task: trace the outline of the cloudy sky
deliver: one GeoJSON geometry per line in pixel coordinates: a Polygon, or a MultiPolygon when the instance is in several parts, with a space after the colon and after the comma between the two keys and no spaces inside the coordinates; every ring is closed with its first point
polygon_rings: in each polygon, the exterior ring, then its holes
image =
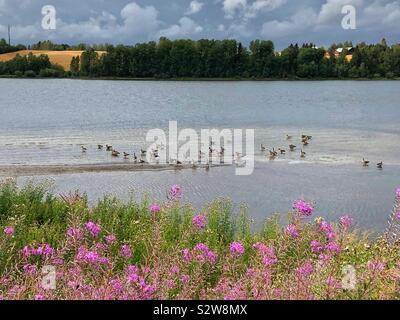
{"type": "Polygon", "coordinates": [[[293,42],[313,42],[320,46],[326,46],[334,42],[349,40],[356,42],[379,42],[384,36],[389,43],[400,42],[400,0],[224,0],[42,0],[0,0],[0,38],[7,38],[7,24],[12,25],[12,42],[28,44],[47,39],[61,43],[75,44],[80,42],[95,43],[119,43],[130,44],[157,39],[161,36],[172,38],[189,38],[193,39],[206,38],[235,38],[247,44],[251,40],[256,38],[273,40],[278,50],[293,42]],[[43,5],[53,5],[56,10],[56,30],[46,30],[42,28],[42,9],[43,5]],[[346,5],[353,5],[356,10],[356,30],[346,30],[342,28],[342,20],[344,16],[341,9],[346,5]]]}

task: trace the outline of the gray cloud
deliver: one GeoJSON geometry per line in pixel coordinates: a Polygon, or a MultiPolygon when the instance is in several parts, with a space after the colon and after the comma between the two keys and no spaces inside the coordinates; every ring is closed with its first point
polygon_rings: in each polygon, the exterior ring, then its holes
{"type": "Polygon", "coordinates": [[[12,43],[29,43],[49,39],[57,42],[72,43],[86,42],[91,43],[105,42],[130,44],[143,41],[156,40],[161,35],[176,38],[182,37],[189,38],[237,38],[245,43],[256,38],[272,39],[278,49],[292,42],[313,42],[321,46],[344,40],[374,42],[386,37],[389,42],[397,42],[400,35],[398,24],[400,17],[400,0],[310,0],[298,1],[276,0],[138,0],[68,0],[0,0],[0,38],[7,36],[7,23],[12,25],[12,43]],[[51,3],[57,10],[57,30],[42,30],[41,25],[41,7],[51,3]],[[342,5],[354,5],[356,9],[357,30],[345,30],[340,26],[343,15],[341,11],[342,5]]]}
{"type": "Polygon", "coordinates": [[[192,15],[197,13],[201,11],[204,5],[204,3],[196,0],[190,2],[189,7],[185,13],[187,15],[192,15]]]}

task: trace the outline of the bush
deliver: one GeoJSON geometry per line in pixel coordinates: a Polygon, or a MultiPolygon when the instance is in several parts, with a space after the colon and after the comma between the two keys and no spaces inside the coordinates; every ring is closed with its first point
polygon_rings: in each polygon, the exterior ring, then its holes
{"type": "Polygon", "coordinates": [[[372,240],[352,229],[352,218],[343,215],[335,224],[319,218],[307,222],[313,211],[313,205],[302,200],[295,201],[288,226],[281,226],[275,218],[269,218],[261,231],[251,232],[250,221],[243,210],[236,216],[231,202],[220,199],[207,206],[202,213],[197,213],[193,207],[180,201],[181,188],[175,186],[165,203],[156,203],[147,197],[140,203],[107,197],[89,208],[86,197],[76,192],[55,197],[48,190],[48,186],[29,183],[24,188],[18,188],[14,180],[0,182],[0,299],[259,299],[400,299],[394,280],[400,272],[400,252],[398,239],[400,215],[400,187],[396,192],[396,202],[388,229],[382,237],[372,240]],[[57,269],[56,288],[52,290],[42,288],[42,267],[51,265],[57,269]],[[349,282],[342,282],[343,273],[351,265],[355,272],[349,282]]]}
{"type": "Polygon", "coordinates": [[[50,68],[45,68],[47,69],[42,69],[39,74],[40,77],[51,78],[59,78],[63,76],[64,74],[64,72],[62,70],[50,68]]]}
{"type": "Polygon", "coordinates": [[[36,73],[35,72],[31,70],[28,70],[24,72],[24,77],[31,78],[32,78],[36,77],[36,73]]]}

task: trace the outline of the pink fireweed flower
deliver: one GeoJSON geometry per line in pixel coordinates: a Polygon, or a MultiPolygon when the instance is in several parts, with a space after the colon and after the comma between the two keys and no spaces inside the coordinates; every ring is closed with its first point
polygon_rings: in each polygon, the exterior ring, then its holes
{"type": "Polygon", "coordinates": [[[334,289],[341,289],[342,285],[341,287],[341,282],[340,282],[333,277],[331,276],[330,275],[327,279],[326,284],[330,287],[334,289]]]}
{"type": "Polygon", "coordinates": [[[333,241],[334,240],[336,236],[334,232],[330,232],[326,234],[327,237],[329,241],[333,241]]]}
{"type": "Polygon", "coordinates": [[[217,254],[215,252],[211,251],[209,251],[208,253],[207,251],[207,256],[210,262],[213,264],[216,262],[217,258],[217,254]]]}
{"type": "Polygon", "coordinates": [[[198,251],[208,252],[209,250],[208,246],[207,245],[203,243],[201,243],[197,244],[194,248],[194,250],[200,250],[198,251]]]}
{"type": "Polygon", "coordinates": [[[341,250],[340,245],[334,242],[330,242],[324,247],[329,251],[334,252],[338,254],[340,254],[341,250]]]}
{"type": "Polygon", "coordinates": [[[310,262],[305,262],[305,263],[296,269],[296,274],[301,277],[307,277],[315,270],[310,262]]]}
{"type": "Polygon", "coordinates": [[[159,213],[161,211],[161,207],[156,203],[153,203],[150,207],[150,212],[154,214],[157,213],[159,213]]]}
{"type": "Polygon", "coordinates": [[[397,188],[396,191],[396,196],[400,198],[400,188],[397,188]]]}
{"type": "Polygon", "coordinates": [[[181,187],[178,185],[173,185],[170,189],[170,190],[168,194],[168,199],[172,200],[176,200],[182,197],[183,192],[181,187]]]}
{"type": "Polygon", "coordinates": [[[238,242],[235,241],[231,243],[230,248],[230,252],[234,254],[236,254],[240,256],[244,254],[245,250],[242,244],[238,242]]]}
{"type": "Polygon", "coordinates": [[[318,253],[322,252],[324,248],[323,247],[320,242],[316,240],[312,240],[310,244],[311,248],[311,251],[317,253],[318,253]]]}
{"type": "Polygon", "coordinates": [[[206,225],[206,216],[203,214],[197,214],[199,215],[195,215],[192,220],[192,225],[199,229],[204,229],[206,225]]]}
{"type": "Polygon", "coordinates": [[[180,268],[177,266],[173,266],[171,269],[171,273],[176,274],[180,272],[180,268]]]}
{"type": "Polygon", "coordinates": [[[183,255],[183,260],[187,262],[190,262],[191,260],[191,255],[189,249],[185,249],[181,250],[181,251],[183,255]]]}
{"type": "Polygon", "coordinates": [[[32,256],[31,255],[31,250],[29,246],[24,246],[21,250],[22,255],[26,257],[32,256]]]}
{"type": "Polygon", "coordinates": [[[252,245],[253,249],[257,250],[262,254],[263,258],[262,259],[266,267],[274,265],[278,260],[275,254],[275,252],[274,248],[266,246],[265,244],[258,242],[252,245]]]}
{"type": "Polygon", "coordinates": [[[395,214],[396,218],[400,220],[400,211],[395,214]]]}
{"type": "Polygon", "coordinates": [[[189,283],[190,280],[190,276],[188,275],[182,275],[180,279],[182,283],[186,284],[189,283]]]}
{"type": "Polygon", "coordinates": [[[295,201],[293,205],[293,209],[295,209],[297,213],[301,216],[307,217],[312,215],[313,209],[313,207],[311,203],[308,203],[303,200],[299,199],[300,200],[295,201]]]}
{"type": "Polygon", "coordinates": [[[46,243],[43,247],[43,255],[48,256],[49,256],[53,255],[55,251],[54,248],[51,247],[47,244],[46,243]]]}
{"type": "Polygon", "coordinates": [[[11,226],[9,226],[4,229],[4,234],[7,234],[5,235],[9,236],[13,235],[14,231],[14,228],[11,226]]]}
{"type": "Polygon", "coordinates": [[[123,285],[121,281],[117,279],[112,279],[110,282],[110,284],[116,294],[120,294],[123,290],[123,285]]]}
{"type": "Polygon", "coordinates": [[[124,256],[128,258],[131,258],[132,256],[132,252],[129,246],[125,244],[121,246],[121,251],[124,256]]]}
{"type": "Polygon", "coordinates": [[[108,244],[112,244],[116,241],[116,237],[115,234],[110,234],[106,236],[105,239],[108,244]]]}
{"type": "Polygon", "coordinates": [[[95,251],[88,251],[85,255],[85,260],[90,263],[95,263],[99,262],[99,254],[95,251]]]}
{"type": "Polygon", "coordinates": [[[80,229],[78,228],[69,228],[66,233],[68,237],[72,238],[76,240],[78,240],[82,238],[82,233],[80,229]]]}
{"type": "Polygon", "coordinates": [[[45,300],[45,296],[42,294],[36,294],[35,296],[35,300],[45,300]]]}
{"type": "Polygon", "coordinates": [[[367,268],[372,271],[383,271],[385,268],[385,263],[380,261],[368,261],[367,264],[367,268]]]}
{"type": "Polygon", "coordinates": [[[93,237],[97,237],[101,231],[101,227],[93,222],[89,221],[89,222],[85,224],[86,229],[93,237]]]}
{"type": "Polygon", "coordinates": [[[297,238],[299,235],[299,233],[297,229],[296,225],[292,224],[290,224],[286,227],[285,232],[286,234],[294,238],[297,238]]]}
{"type": "Polygon", "coordinates": [[[36,273],[37,271],[37,267],[35,265],[27,264],[23,266],[24,273],[28,275],[31,275],[36,273]]]}
{"type": "Polygon", "coordinates": [[[167,279],[166,282],[166,284],[169,289],[173,289],[176,288],[176,284],[174,280],[172,279],[167,279]]]}
{"type": "Polygon", "coordinates": [[[339,220],[341,225],[344,230],[348,230],[352,223],[353,223],[353,219],[347,215],[342,215],[344,216],[341,216],[339,220]]]}
{"type": "Polygon", "coordinates": [[[333,231],[332,227],[330,223],[324,220],[323,222],[322,220],[320,227],[323,232],[327,234],[333,232],[333,231]]]}

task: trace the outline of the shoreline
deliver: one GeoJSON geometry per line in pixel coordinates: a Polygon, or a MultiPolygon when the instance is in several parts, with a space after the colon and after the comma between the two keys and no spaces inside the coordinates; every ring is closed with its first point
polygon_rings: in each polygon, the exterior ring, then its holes
{"type": "MultiPolygon", "coordinates": [[[[129,171],[133,172],[150,171],[183,170],[191,169],[195,170],[200,169],[205,169],[207,165],[199,164],[194,167],[190,164],[177,165],[171,164],[135,164],[129,163],[125,164],[103,163],[97,164],[81,164],[47,165],[0,165],[0,179],[9,177],[28,176],[41,176],[55,174],[53,175],[69,174],[95,172],[114,172],[129,171]]],[[[230,166],[229,164],[210,164],[210,167],[215,167],[230,166]]]]}
{"type": "Polygon", "coordinates": [[[12,79],[35,80],[44,80],[46,79],[51,80],[58,79],[81,80],[126,81],[145,81],[174,82],[172,81],[193,82],[259,82],[294,81],[305,81],[309,82],[318,81],[400,81],[400,78],[395,77],[393,78],[380,77],[378,78],[300,78],[296,77],[292,78],[193,78],[189,77],[187,78],[183,77],[177,78],[147,78],[113,77],[83,77],[85,76],[77,77],[42,77],[38,76],[34,77],[21,77],[13,75],[0,75],[0,79],[12,79]]]}

